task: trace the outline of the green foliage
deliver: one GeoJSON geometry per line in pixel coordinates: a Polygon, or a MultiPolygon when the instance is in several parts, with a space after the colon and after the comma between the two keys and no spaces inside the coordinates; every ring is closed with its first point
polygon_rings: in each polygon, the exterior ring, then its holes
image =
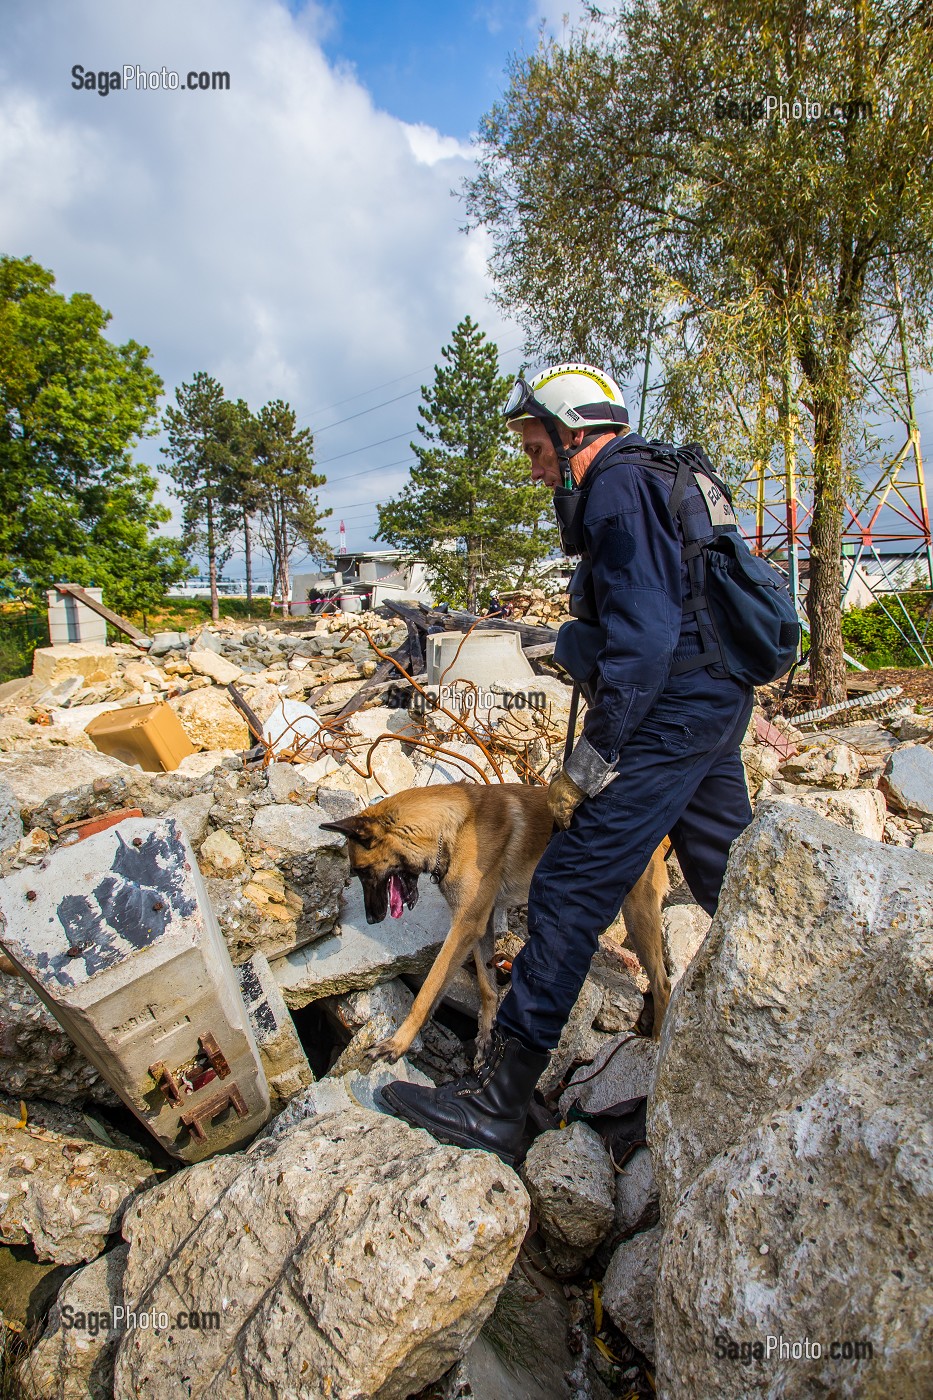
{"type": "Polygon", "coordinates": [[[892,0],[852,6],[719,0],[698,10],[691,0],[626,0],[604,16],[592,7],[589,26],[512,63],[510,89],[482,123],[479,171],[467,188],[472,217],[491,231],[499,302],[525,325],[531,347],[547,358],[589,358],[625,377],[642,358],[649,318],[654,318],[661,382],[655,432],[705,441],[721,465],[742,476],[760,454],[771,454],[788,424],[814,491],[810,609],[819,684],[842,682],[839,621],[842,496],[849,460],[863,448],[861,418],[871,393],[889,395],[890,345],[898,349],[896,271],[907,307],[907,343],[916,364],[929,358],[929,315],[933,307],[933,127],[933,77],[928,16],[892,0]],[[764,111],[768,96],[788,104],[787,119],[764,111]],[[807,102],[827,110],[817,119],[806,120],[807,102]],[[840,115],[828,115],[833,102],[847,103],[840,115]],[[797,401],[808,419],[796,425],[797,401]]]}
{"type": "Polygon", "coordinates": [[[42,591],[58,580],[104,587],[109,606],[128,612],[162,596],[166,586],[187,574],[177,542],[152,536],[171,514],[155,502],[156,478],[131,458],[134,440],[151,433],[161,382],[148,363],[149,350],[133,341],[117,347],[104,336],[110,317],[88,294],[77,293],[67,298],[54,290],[54,275],[29,259],[0,257],[0,574],[22,598],[42,602],[42,591]]]}
{"type": "Polygon", "coordinates": [[[0,609],[0,682],[29,674],[31,670],[33,653],[37,647],[49,645],[49,637],[46,614],[36,609],[19,605],[11,605],[0,609]]]}
{"type": "Polygon", "coordinates": [[[447,600],[475,612],[488,601],[490,593],[513,582],[524,584],[534,563],[547,557],[556,544],[556,531],[550,521],[550,499],[531,485],[524,457],[516,449],[516,438],[506,430],[501,410],[511,383],[499,375],[497,348],[468,316],[455,329],[451,344],[442,349],[443,364],[436,367],[433,386],[422,388],[419,431],[425,441],[411,444],[418,461],[402,494],[379,509],[378,537],[424,561],[435,590],[447,600]]]}
{"type": "Polygon", "coordinates": [[[312,557],[322,561],[329,553],[320,522],[332,513],[330,509],[320,510],[315,490],[327,483],[325,477],[314,472],[313,436],[309,429],[297,429],[295,412],[285,403],[278,399],[265,405],[254,420],[253,448],[255,496],[259,517],[257,535],[272,560],[275,590],[283,600],[289,597],[289,561],[300,543],[312,557]]]}
{"type": "Polygon", "coordinates": [[[217,576],[230,552],[229,539],[239,517],[233,499],[234,461],[242,440],[242,414],[225,400],[222,386],[204,371],[197,371],[189,383],[184,383],[176,389],[176,405],[167,408],[163,416],[169,445],[161,450],[168,459],[168,471],[175,485],[175,493],[183,504],[184,547],[189,554],[197,551],[207,554],[212,590],[212,615],[217,618],[217,576]]]}
{"type": "Polygon", "coordinates": [[[933,652],[933,596],[928,589],[884,597],[882,602],[876,601],[865,608],[853,608],[842,616],[842,630],[845,647],[855,658],[872,669],[916,667],[923,664],[919,648],[905,616],[907,612],[926,648],[933,652]],[[908,642],[904,634],[911,638],[913,648],[908,642]]]}

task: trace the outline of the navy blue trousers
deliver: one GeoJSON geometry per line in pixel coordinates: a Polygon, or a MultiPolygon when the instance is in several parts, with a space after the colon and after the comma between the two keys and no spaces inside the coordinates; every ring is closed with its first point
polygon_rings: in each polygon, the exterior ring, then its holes
{"type": "Polygon", "coordinates": [[[711,914],[715,911],[731,844],[752,817],[739,748],[754,703],[752,689],[729,680],[715,680],[704,670],[672,678],[662,696],[622,750],[617,777],[595,797],[583,800],[567,830],[554,835],[534,873],[528,901],[528,940],[513,963],[510,989],[497,1014],[499,1028],[539,1052],[554,1048],[582,986],[602,932],[611,924],[662,839],[669,834],[686,880],[697,902],[711,914]]]}

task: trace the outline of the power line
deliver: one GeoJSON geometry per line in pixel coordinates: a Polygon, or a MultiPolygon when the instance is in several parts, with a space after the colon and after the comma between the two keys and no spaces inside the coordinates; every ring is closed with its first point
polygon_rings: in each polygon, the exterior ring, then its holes
{"type": "MultiPolygon", "coordinates": [[[[300,416],[296,421],[301,422],[328,412],[347,403],[403,381],[416,374],[420,375],[437,366],[432,364],[413,370],[353,395],[335,403],[313,410],[300,416]]],[[[500,359],[522,348],[524,342],[520,341],[514,345],[499,351],[500,359]]]]}
{"type": "Polygon", "coordinates": [[[339,426],[391,404],[398,402],[419,392],[417,388],[400,395],[349,416],[343,419],[315,430],[315,436],[332,428],[339,426]]]}
{"type": "Polygon", "coordinates": [[[315,468],[323,467],[351,455],[355,455],[360,452],[368,450],[405,437],[411,437],[418,429],[413,428],[374,443],[361,446],[357,449],[353,449],[321,462],[315,462],[315,468]]]}

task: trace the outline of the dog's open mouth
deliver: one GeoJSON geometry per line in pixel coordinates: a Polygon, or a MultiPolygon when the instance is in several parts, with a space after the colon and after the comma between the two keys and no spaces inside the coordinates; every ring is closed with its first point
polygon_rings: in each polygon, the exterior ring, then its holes
{"type": "Polygon", "coordinates": [[[392,873],[388,878],[387,886],[388,894],[388,912],[393,919],[401,918],[405,905],[410,909],[414,908],[418,898],[417,878],[413,879],[406,875],[392,873]]]}

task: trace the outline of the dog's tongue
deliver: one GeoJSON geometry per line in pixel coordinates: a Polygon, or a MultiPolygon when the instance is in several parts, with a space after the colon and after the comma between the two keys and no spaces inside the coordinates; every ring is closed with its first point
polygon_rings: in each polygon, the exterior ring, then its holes
{"type": "Polygon", "coordinates": [[[388,889],[389,895],[389,911],[392,918],[397,919],[401,917],[403,910],[403,901],[400,886],[398,879],[394,874],[389,877],[388,889]]]}

